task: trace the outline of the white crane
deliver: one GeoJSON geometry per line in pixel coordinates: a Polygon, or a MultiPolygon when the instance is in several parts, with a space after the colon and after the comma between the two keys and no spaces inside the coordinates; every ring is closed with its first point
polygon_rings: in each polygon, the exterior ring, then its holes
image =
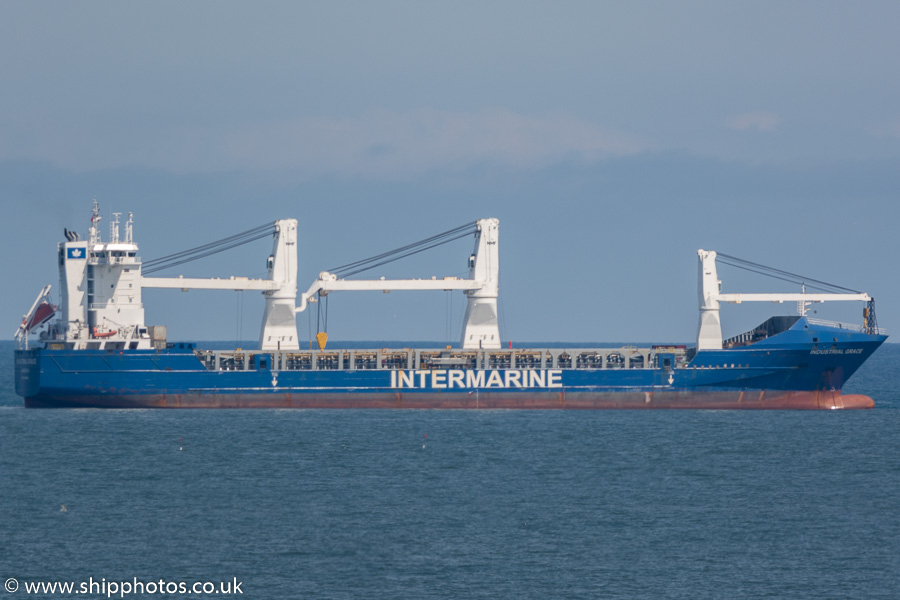
{"type": "Polygon", "coordinates": [[[272,254],[268,257],[268,279],[231,278],[223,279],[141,277],[141,288],[149,288],[226,290],[260,290],[266,296],[266,306],[260,334],[260,350],[283,350],[300,349],[295,314],[304,311],[310,302],[316,302],[319,297],[335,291],[448,290],[463,290],[469,298],[462,336],[463,348],[500,348],[500,340],[497,313],[499,273],[498,243],[499,221],[495,219],[482,219],[476,222],[476,248],[469,260],[469,279],[451,277],[424,279],[383,279],[371,280],[342,279],[324,270],[301,297],[297,306],[297,221],[293,219],[275,221],[275,236],[272,254]]]}
{"type": "Polygon", "coordinates": [[[298,223],[295,218],[275,221],[273,249],[267,262],[267,279],[256,279],[233,277],[226,279],[180,278],[159,278],[141,277],[142,288],[163,288],[187,290],[192,289],[221,290],[260,290],[265,295],[266,303],[260,334],[260,350],[299,349],[299,343],[294,308],[297,292],[297,233],[298,223]]]}
{"type": "Polygon", "coordinates": [[[469,260],[469,277],[465,279],[450,277],[426,279],[380,279],[372,280],[340,279],[333,273],[324,270],[300,298],[296,311],[305,311],[309,302],[316,302],[319,296],[326,296],[329,292],[344,291],[445,290],[463,290],[467,296],[467,305],[461,340],[463,348],[478,348],[495,349],[500,348],[497,303],[499,287],[499,220],[494,218],[476,220],[476,247],[469,260]]]}
{"type": "Polygon", "coordinates": [[[721,293],[721,282],[718,278],[716,264],[717,252],[700,249],[698,253],[699,261],[698,291],[699,299],[699,321],[697,343],[697,350],[709,350],[722,349],[723,343],[721,324],[719,312],[720,302],[739,304],[743,302],[798,302],[803,307],[801,315],[809,303],[819,303],[833,301],[858,301],[869,302],[873,299],[865,293],[721,293]]]}

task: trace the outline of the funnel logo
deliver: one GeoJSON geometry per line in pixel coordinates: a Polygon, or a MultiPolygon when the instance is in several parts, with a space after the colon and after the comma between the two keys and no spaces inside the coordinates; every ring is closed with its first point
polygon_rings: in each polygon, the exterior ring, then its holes
{"type": "Polygon", "coordinates": [[[67,248],[67,259],[85,259],[85,248],[67,248]]]}

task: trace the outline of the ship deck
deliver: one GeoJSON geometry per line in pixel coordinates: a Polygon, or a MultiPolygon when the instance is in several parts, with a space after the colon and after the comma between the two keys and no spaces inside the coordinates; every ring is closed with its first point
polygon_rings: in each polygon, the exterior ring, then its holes
{"type": "Polygon", "coordinates": [[[452,369],[656,369],[662,366],[669,368],[684,368],[690,360],[693,350],[682,346],[656,346],[649,348],[625,346],[608,348],[498,349],[461,350],[456,349],[359,349],[262,351],[258,350],[195,350],[195,354],[209,371],[245,371],[263,369],[278,371],[352,370],[380,370],[403,369],[413,370],[452,369]]]}

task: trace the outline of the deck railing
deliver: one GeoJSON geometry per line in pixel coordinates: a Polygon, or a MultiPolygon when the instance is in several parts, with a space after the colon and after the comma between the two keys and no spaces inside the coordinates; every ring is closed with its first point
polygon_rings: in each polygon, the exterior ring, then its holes
{"type": "Polygon", "coordinates": [[[882,328],[877,328],[869,329],[862,325],[838,322],[814,318],[807,318],[807,320],[810,324],[836,328],[863,333],[869,333],[882,335],[886,335],[886,330],[882,328]]]}

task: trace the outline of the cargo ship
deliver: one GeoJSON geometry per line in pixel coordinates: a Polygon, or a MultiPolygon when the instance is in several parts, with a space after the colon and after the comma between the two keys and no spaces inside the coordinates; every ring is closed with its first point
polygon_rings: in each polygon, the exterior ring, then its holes
{"type": "Polygon", "coordinates": [[[309,288],[298,295],[297,220],[285,219],[185,251],[142,263],[133,235],[133,217],[130,213],[120,236],[120,213],[114,214],[106,242],[100,235],[101,212],[95,199],[87,239],[67,228],[58,249],[60,286],[58,306],[52,302],[46,285],[16,330],[15,384],[27,407],[194,408],[670,409],[841,409],[873,407],[872,397],[842,393],[842,386],[887,337],[876,323],[873,299],[867,294],[804,278],[799,293],[758,294],[722,293],[716,259],[760,271],[769,269],[782,279],[791,274],[712,251],[698,250],[699,323],[696,344],[581,348],[503,348],[498,325],[499,220],[485,218],[405,246],[320,273],[309,288]],[[466,308],[459,345],[436,348],[332,349],[321,330],[307,348],[301,347],[296,315],[324,303],[331,292],[453,289],[465,294],[466,308]],[[261,291],[266,301],[257,349],[212,350],[181,342],[169,343],[166,326],[146,326],[141,291],[149,288],[261,291]],[[271,235],[273,241],[265,279],[153,277],[149,274],[271,235]],[[474,250],[468,258],[468,276],[419,279],[359,279],[352,276],[467,235],[474,237],[474,250]],[[773,317],[746,333],[723,340],[719,303],[755,302],[797,303],[797,314],[773,317]],[[828,322],[808,317],[808,306],[833,300],[864,303],[861,324],[828,322]],[[806,285],[825,291],[808,294],[806,285]]]}

